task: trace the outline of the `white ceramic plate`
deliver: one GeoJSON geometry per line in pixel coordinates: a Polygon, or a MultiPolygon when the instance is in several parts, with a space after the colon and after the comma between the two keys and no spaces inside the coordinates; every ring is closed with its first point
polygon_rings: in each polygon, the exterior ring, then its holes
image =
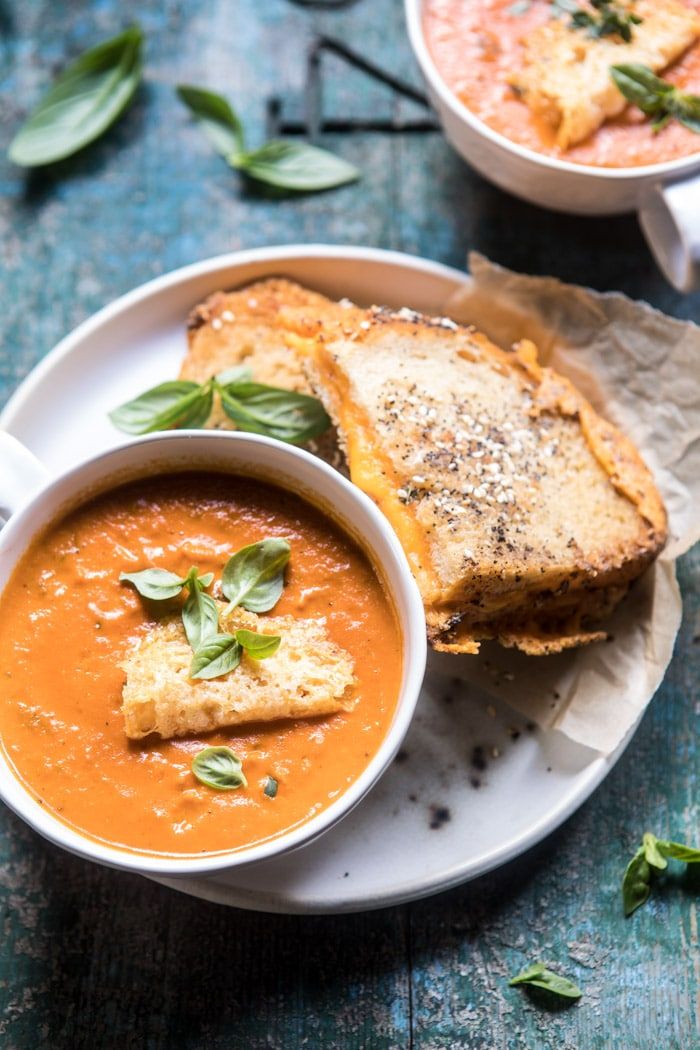
{"type": "MultiPolygon", "coordinates": [[[[454,657],[434,655],[402,759],[394,764],[368,798],[337,827],[311,845],[289,855],[207,878],[159,879],[165,884],[205,899],[246,908],[286,913],[339,912],[376,908],[428,895],[489,871],[526,850],[560,825],[590,794],[607,774],[630,738],[610,758],[601,758],[554,732],[530,731],[520,716],[454,679],[454,657]]],[[[359,302],[406,306],[437,314],[466,277],[458,271],[398,253],[324,246],[293,246],[236,253],[201,262],[148,283],[96,314],[60,343],[28,376],[0,415],[0,424],[28,446],[48,467],[58,471],[99,450],[125,440],[106,419],[108,410],[148,387],[176,375],[185,347],[185,321],[190,308],[209,293],[271,274],[284,274],[334,297],[347,296],[359,302]]]]}

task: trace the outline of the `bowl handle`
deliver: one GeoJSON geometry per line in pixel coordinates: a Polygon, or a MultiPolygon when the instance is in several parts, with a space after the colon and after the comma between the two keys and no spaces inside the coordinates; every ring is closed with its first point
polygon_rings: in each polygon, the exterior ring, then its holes
{"type": "Polygon", "coordinates": [[[652,184],[643,194],[639,209],[639,220],[644,234],[658,264],[670,283],[681,292],[689,292],[700,288],[700,174],[677,182],[652,184]]]}
{"type": "Polygon", "coordinates": [[[8,520],[10,516],[32,497],[37,490],[48,481],[49,473],[34,455],[12,436],[4,431],[0,431],[0,522],[8,520]]]}

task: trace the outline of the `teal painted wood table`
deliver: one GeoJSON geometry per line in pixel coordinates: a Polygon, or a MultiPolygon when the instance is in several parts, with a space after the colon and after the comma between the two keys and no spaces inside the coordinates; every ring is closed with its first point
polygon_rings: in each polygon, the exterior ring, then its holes
{"type": "MultiPolygon", "coordinates": [[[[619,897],[620,874],[643,829],[695,843],[700,837],[698,728],[700,724],[700,558],[696,550],[680,562],[685,616],[672,665],[630,748],[600,789],[563,827],[530,853],[490,876],[439,897],[376,913],[325,918],[280,917],[240,912],[196,901],[138,878],[92,867],[45,844],[4,809],[0,813],[0,1045],[5,1048],[123,1048],[219,1050],[226,1048],[535,1048],[545,1050],[687,1050],[700,1046],[700,951],[697,910],[700,881],[695,873],[669,877],[642,911],[625,921],[619,897]],[[580,983],[585,997],[569,1009],[551,1010],[506,983],[528,958],[544,958],[580,983]]],[[[131,111],[103,140],[74,158],[28,177],[0,156],[2,275],[0,322],[0,400],[5,401],[31,367],[74,325],[131,287],[183,264],[237,248],[302,240],[392,247],[461,267],[473,247],[515,269],[627,292],[686,319],[700,317],[700,296],[679,296],[656,272],[633,218],[582,219],[549,214],[507,197],[469,171],[434,130],[424,109],[327,53],[323,57],[324,114],[335,129],[321,140],[362,168],[363,181],[332,193],[283,200],[253,192],[211,152],[172,94],[178,81],[206,84],[227,93],[244,117],[252,145],[264,139],[268,98],[279,96],[286,121],[301,120],[307,53],[318,33],[343,41],[406,82],[420,87],[403,29],[400,0],[363,0],[334,7],[277,0],[21,0],[0,0],[0,112],[4,145],[52,75],[68,58],[137,19],[147,35],[146,80],[131,111]],[[385,121],[419,127],[390,133],[372,127],[385,121]],[[348,119],[360,122],[357,131],[343,132],[348,119]]]]}

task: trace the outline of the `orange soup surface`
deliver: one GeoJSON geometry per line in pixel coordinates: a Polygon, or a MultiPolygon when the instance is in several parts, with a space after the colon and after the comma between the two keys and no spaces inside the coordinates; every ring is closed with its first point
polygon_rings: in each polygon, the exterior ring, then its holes
{"type": "Polygon", "coordinates": [[[0,733],[5,752],[30,793],[66,823],[93,838],[132,850],[179,855],[230,850],[272,838],[321,812],[357,779],[386,736],[396,707],[401,677],[401,636],[393,607],[367,557],[337,525],[297,496],[254,480],[223,475],[183,474],[132,483],[101,496],[73,512],[37,540],[19,564],[0,602],[0,733]],[[227,559],[240,547],[275,535],[289,540],[292,551],[282,596],[270,614],[325,619],[330,638],[352,654],[358,700],[354,710],[314,719],[237,725],[199,738],[126,740],[120,708],[124,674],[119,663],[160,614],[156,603],[147,603],[129,585],[119,582],[119,573],[155,566],[184,575],[192,564],[220,578],[227,559]],[[249,787],[218,792],[199,782],[191,772],[191,760],[204,746],[228,744],[241,758],[249,787]],[[263,792],[269,776],[279,781],[274,799],[263,792]]]}
{"type": "MultiPolygon", "coordinates": [[[[549,0],[532,0],[529,6],[509,0],[424,0],[424,33],[434,62],[446,84],[465,105],[488,125],[516,143],[552,157],[583,164],[610,167],[625,167],[668,161],[700,151],[700,136],[673,120],[657,134],[652,129],[650,119],[634,106],[628,106],[620,116],[608,121],[586,140],[564,151],[555,144],[555,131],[543,120],[536,118],[508,84],[508,75],[521,67],[523,60],[522,37],[551,18],[552,6],[549,0]]],[[[689,93],[700,94],[700,43],[696,42],[681,58],[664,72],[663,77],[689,93]]],[[[700,0],[684,0],[687,7],[700,11],[700,0]]]]}

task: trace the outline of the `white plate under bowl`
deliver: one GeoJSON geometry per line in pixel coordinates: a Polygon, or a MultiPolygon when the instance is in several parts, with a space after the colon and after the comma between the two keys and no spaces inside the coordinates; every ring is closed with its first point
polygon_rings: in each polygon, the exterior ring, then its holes
{"type": "MultiPolygon", "coordinates": [[[[403,753],[374,790],[341,824],[311,845],[282,857],[204,878],[158,879],[163,883],[201,898],[245,908],[286,913],[319,913],[363,910],[395,904],[443,890],[482,874],[517,856],[559,826],[603,780],[631,738],[605,759],[569,741],[559,733],[528,729],[521,717],[454,678],[460,659],[444,655],[431,657],[423,693],[403,753]]],[[[125,439],[107,420],[108,410],[154,384],[176,375],[185,349],[185,322],[190,308],[212,291],[280,273],[336,298],[344,295],[364,304],[404,305],[441,315],[448,299],[468,277],[455,270],[400,253],[320,245],[259,249],[212,258],[151,281],[105,308],[63,340],[24,381],[0,416],[0,424],[30,448],[48,467],[58,471],[125,439]]]]}

